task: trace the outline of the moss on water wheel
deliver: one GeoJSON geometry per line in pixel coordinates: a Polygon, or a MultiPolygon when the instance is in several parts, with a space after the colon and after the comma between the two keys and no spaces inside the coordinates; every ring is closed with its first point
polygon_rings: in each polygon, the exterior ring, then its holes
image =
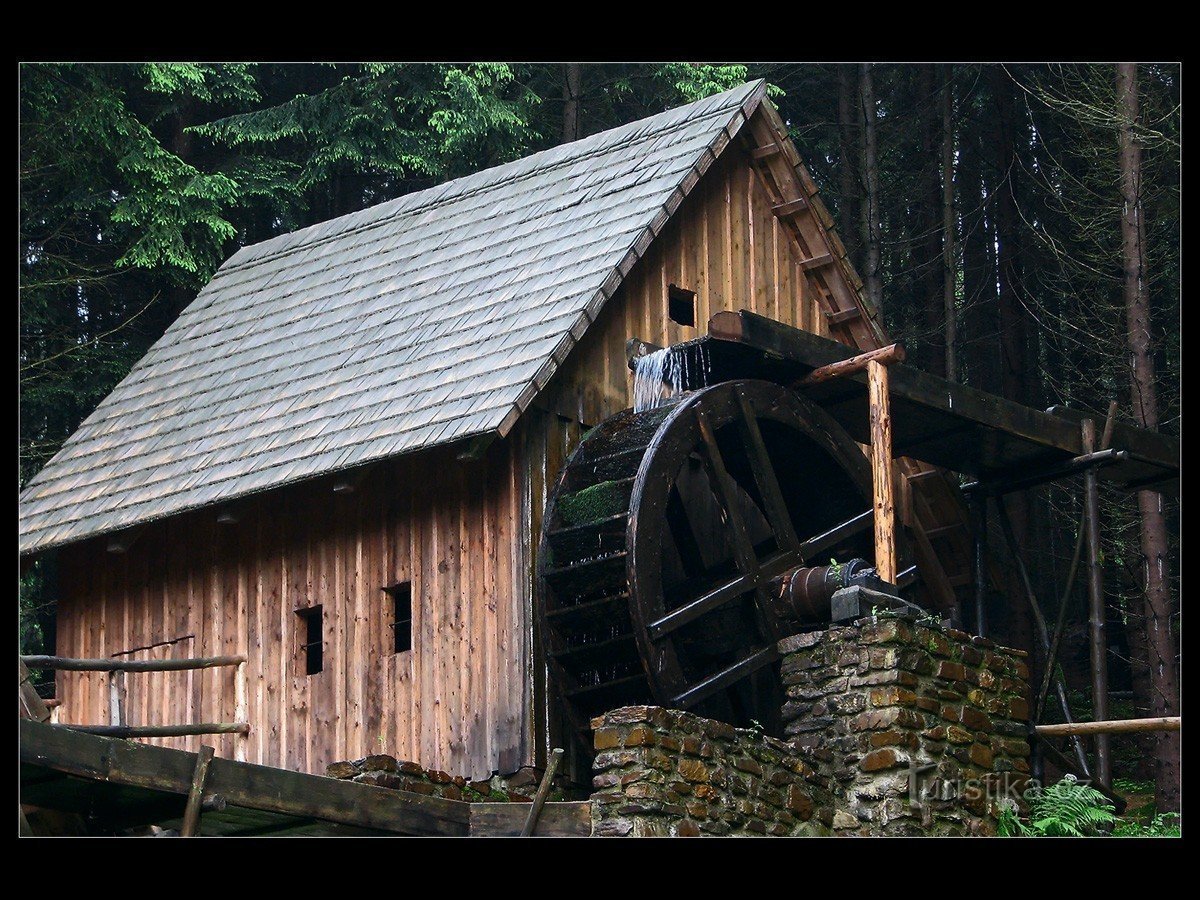
{"type": "Polygon", "coordinates": [[[562,495],[558,500],[558,511],[563,525],[576,526],[599,521],[625,511],[629,491],[622,491],[617,481],[604,481],[576,492],[562,495]]]}

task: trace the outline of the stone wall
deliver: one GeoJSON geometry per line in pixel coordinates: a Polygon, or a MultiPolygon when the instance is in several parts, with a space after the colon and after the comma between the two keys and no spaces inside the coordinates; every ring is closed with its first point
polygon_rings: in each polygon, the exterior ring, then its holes
{"type": "MultiPolygon", "coordinates": [[[[488,780],[472,781],[437,770],[424,768],[418,763],[398,760],[390,755],[378,754],[360,759],[333,763],[326,768],[326,776],[447,799],[480,802],[530,802],[541,778],[541,771],[530,767],[524,768],[509,776],[494,776],[488,780]]],[[[564,799],[564,791],[557,787],[549,794],[552,800],[564,799]]]]}
{"type": "Polygon", "coordinates": [[[1028,779],[1030,746],[1027,742],[1029,675],[1024,652],[998,647],[990,641],[907,616],[879,616],[782,640],[782,678],[788,699],[783,711],[786,737],[821,754],[836,797],[835,832],[881,834],[992,834],[1002,796],[1018,799],[1028,779]]]}
{"type": "Polygon", "coordinates": [[[817,771],[815,754],[754,730],[740,729],[685,712],[643,705],[613,710],[594,720],[596,757],[592,801],[595,835],[792,835],[829,833],[834,811],[827,778],[817,771]]]}

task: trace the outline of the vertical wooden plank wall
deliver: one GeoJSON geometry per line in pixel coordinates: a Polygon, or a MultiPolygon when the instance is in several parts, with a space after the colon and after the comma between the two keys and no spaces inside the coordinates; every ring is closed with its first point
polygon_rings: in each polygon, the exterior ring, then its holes
{"type": "Polygon", "coordinates": [[[708,319],[718,311],[747,309],[830,338],[829,327],[814,298],[806,296],[795,245],[785,235],[741,145],[734,145],[712,166],[632,271],[535,403],[579,423],[591,426],[632,404],[632,381],[626,365],[624,346],[630,336],[663,346],[705,335],[708,319]],[[684,327],[668,318],[667,289],[671,283],[696,293],[696,327],[684,327]]]}
{"type": "MultiPolygon", "coordinates": [[[[526,590],[513,591],[515,565],[528,567],[511,549],[521,536],[522,464],[501,441],[483,461],[458,462],[448,450],[382,463],[352,493],[334,494],[331,478],[249,499],[236,507],[237,525],[217,526],[213,510],[149,525],[127,554],[108,554],[103,539],[64,548],[57,653],[73,657],[103,657],[163,641],[183,640],[130,655],[137,659],[245,653],[249,735],[159,739],[153,742],[195,751],[203,740],[231,759],[242,740],[247,761],[321,773],[329,762],[383,752],[462,775],[483,778],[495,769],[513,770],[531,760],[530,601],[526,590]],[[392,600],[382,589],[408,579],[413,583],[413,649],[394,653],[392,600]],[[324,607],[324,671],[310,676],[305,673],[304,623],[295,611],[319,603],[324,607]]],[[[235,670],[229,669],[128,675],[128,722],[141,725],[234,720],[235,670]]],[[[62,672],[57,685],[63,723],[109,723],[107,674],[62,672]]]]}

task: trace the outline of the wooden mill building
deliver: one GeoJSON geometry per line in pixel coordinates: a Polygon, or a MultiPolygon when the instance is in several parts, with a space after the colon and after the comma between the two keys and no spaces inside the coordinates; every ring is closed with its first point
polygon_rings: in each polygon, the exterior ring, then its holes
{"type": "MultiPolygon", "coordinates": [[[[631,335],[662,346],[699,337],[713,313],[744,308],[865,350],[883,344],[881,329],[762,81],[238,251],[20,495],[20,552],[59,555],[57,654],[76,658],[246,655],[243,689],[229,667],[129,677],[125,713],[133,724],[248,721],[249,734],[219,737],[218,754],[300,771],[321,772],[329,762],[383,752],[472,778],[542,762],[558,727],[537,632],[531,581],[546,492],[582,432],[632,403],[625,343],[631,335]]],[[[915,547],[924,580],[946,606],[969,577],[967,534],[955,530],[959,508],[938,473],[904,461],[911,483],[915,547]]],[[[61,722],[103,725],[110,720],[109,684],[103,673],[58,672],[61,722]]],[[[201,737],[162,739],[161,743],[195,751],[201,737]]]]}

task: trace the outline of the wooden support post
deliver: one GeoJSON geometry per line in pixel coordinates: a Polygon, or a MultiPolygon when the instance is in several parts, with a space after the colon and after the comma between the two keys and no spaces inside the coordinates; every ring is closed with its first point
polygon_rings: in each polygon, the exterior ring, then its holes
{"type": "Polygon", "coordinates": [[[202,745],[199,751],[179,836],[190,837],[198,835],[203,795],[203,790],[209,766],[214,754],[214,748],[208,745],[202,745]]]}
{"type": "Polygon", "coordinates": [[[875,568],[878,575],[885,582],[894,583],[896,578],[895,515],[893,493],[891,425],[888,370],[886,364],[876,359],[871,359],[867,362],[870,408],[871,462],[873,476],[875,568]]]}
{"type": "MultiPolygon", "coordinates": [[[[997,496],[995,500],[998,517],[1004,537],[1036,625],[1037,642],[1035,648],[1038,652],[1037,657],[1044,666],[1043,671],[1052,675],[1054,671],[1051,653],[1051,642],[1046,621],[1037,598],[1008,514],[1003,497],[997,496]]],[[[1064,683],[1055,676],[1053,681],[1063,718],[1068,723],[1074,723],[1064,683]]],[[[1082,742],[1078,737],[1073,737],[1073,744],[1080,765],[1085,774],[1090,772],[1082,742]]],[[[1034,718],[1035,722],[1040,720],[1040,713],[1034,718]]]]}
{"type": "MultiPolygon", "coordinates": [[[[1108,719],[1108,674],[1106,628],[1106,612],[1103,589],[1103,574],[1100,558],[1099,505],[1097,478],[1095,470],[1087,470],[1084,475],[1084,504],[1087,527],[1086,541],[1088,576],[1091,681],[1093,700],[1093,719],[1099,721],[1108,719]]],[[[1096,757],[1095,774],[1104,784],[1111,784],[1112,774],[1111,748],[1108,734],[1097,734],[1095,738],[1096,757]]],[[[1084,453],[1094,452],[1096,443],[1096,431],[1094,419],[1084,419],[1080,426],[1084,453]]]]}
{"type": "Polygon", "coordinates": [[[1060,601],[1054,629],[1047,653],[1045,668],[1034,706],[1034,722],[1040,722],[1057,661],[1058,652],[1066,622],[1066,615],[1078,571],[1086,529],[1086,518],[1080,522],[1077,538],[1062,597],[1060,601]]]}
{"type": "Polygon", "coordinates": [[[128,724],[125,713],[126,705],[126,673],[122,670],[115,670],[109,673],[110,719],[110,724],[114,726],[124,726],[128,724]]]}
{"type": "Polygon", "coordinates": [[[975,521],[974,562],[975,596],[975,616],[974,627],[975,633],[982,637],[986,637],[988,632],[986,608],[987,558],[988,499],[985,495],[972,500],[975,521]]]}
{"type": "MultiPolygon", "coordinates": [[[[244,661],[237,665],[235,672],[235,708],[234,721],[240,723],[248,723],[248,707],[246,665],[244,661]]],[[[234,757],[236,761],[245,762],[247,758],[247,748],[249,741],[249,734],[248,730],[234,738],[234,757]]]]}
{"type": "Polygon", "coordinates": [[[527,818],[521,832],[521,836],[532,836],[542,809],[548,796],[559,764],[565,752],[560,748],[554,748],[552,752],[545,771],[534,798],[527,818]]]}

